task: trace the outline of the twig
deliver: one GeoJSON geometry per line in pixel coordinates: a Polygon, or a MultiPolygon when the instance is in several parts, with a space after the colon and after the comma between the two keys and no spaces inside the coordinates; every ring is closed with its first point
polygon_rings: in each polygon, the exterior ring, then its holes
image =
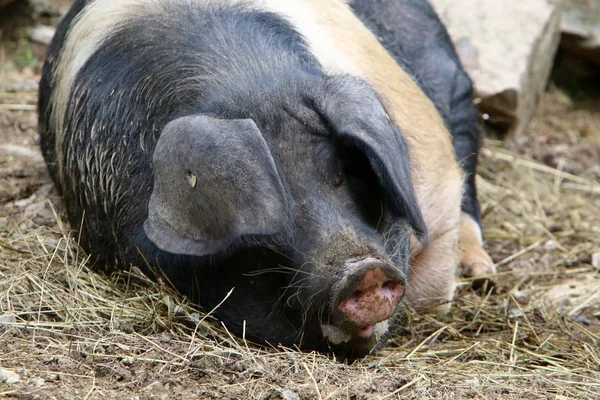
{"type": "Polygon", "coordinates": [[[430,335],[425,339],[410,352],[405,358],[407,360],[411,358],[413,354],[414,354],[418,351],[432,338],[440,334],[448,328],[448,326],[444,326],[439,329],[430,335]]]}
{"type": "Polygon", "coordinates": [[[84,398],[84,400],[91,398],[95,389],[95,385],[96,379],[97,378],[93,377],[92,384],[90,389],[84,398]]]}
{"type": "Polygon", "coordinates": [[[223,299],[208,313],[203,316],[195,326],[194,330],[191,336],[189,345],[188,350],[185,356],[186,360],[190,356],[194,341],[196,335],[199,327],[203,324],[205,320],[225,302],[231,295],[236,287],[232,287],[223,299]]]}
{"type": "Polygon", "coordinates": [[[516,339],[519,325],[518,319],[515,323],[513,331],[512,342],[511,341],[512,346],[511,346],[509,359],[512,365],[516,364],[516,360],[514,356],[514,352],[516,339]]]}
{"type": "Polygon", "coordinates": [[[397,389],[391,393],[385,396],[379,398],[379,400],[384,400],[389,398],[401,392],[402,391],[407,389],[413,386],[422,380],[423,380],[423,376],[419,376],[397,389]]]}
{"type": "Polygon", "coordinates": [[[304,368],[307,372],[315,388],[316,393],[319,400],[323,400],[319,387],[315,378],[309,368],[303,360],[302,364],[304,368]]]}
{"type": "Polygon", "coordinates": [[[541,241],[537,241],[531,245],[505,258],[495,265],[500,266],[512,261],[517,258],[535,249],[541,245],[541,241]]]}
{"type": "Polygon", "coordinates": [[[36,105],[22,104],[1,104],[0,102],[0,110],[19,111],[34,111],[38,110],[36,105]]]}
{"type": "Polygon", "coordinates": [[[485,156],[490,157],[509,162],[513,164],[525,166],[537,171],[559,176],[564,179],[569,180],[594,187],[600,187],[599,185],[585,178],[562,171],[560,171],[547,165],[508,154],[506,154],[497,150],[492,150],[488,148],[483,148],[480,153],[485,156]]]}

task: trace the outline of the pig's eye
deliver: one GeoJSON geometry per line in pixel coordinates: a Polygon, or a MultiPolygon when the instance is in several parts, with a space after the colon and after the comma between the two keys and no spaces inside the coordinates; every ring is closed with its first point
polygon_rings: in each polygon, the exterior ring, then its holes
{"type": "Polygon", "coordinates": [[[384,195],[383,190],[375,173],[366,155],[361,151],[353,147],[345,147],[340,150],[340,157],[343,173],[355,201],[364,217],[369,224],[376,228],[380,223],[384,210],[384,195]]]}
{"type": "Polygon", "coordinates": [[[316,154],[315,161],[315,165],[320,175],[329,186],[338,187],[344,183],[345,175],[342,163],[338,155],[338,152],[332,144],[328,143],[323,143],[320,147],[316,154]]]}

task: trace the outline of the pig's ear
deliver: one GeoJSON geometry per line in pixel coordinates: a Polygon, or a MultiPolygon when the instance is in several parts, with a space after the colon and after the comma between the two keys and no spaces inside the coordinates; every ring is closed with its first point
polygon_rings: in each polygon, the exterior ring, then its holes
{"type": "Polygon", "coordinates": [[[312,99],[312,105],[332,129],[336,138],[342,146],[352,146],[364,152],[386,193],[386,200],[394,214],[406,219],[420,240],[424,240],[427,234],[427,229],[417,202],[411,178],[409,150],[405,139],[397,127],[392,123],[379,98],[371,87],[364,81],[347,76],[329,76],[312,99]]]}
{"type": "Polygon", "coordinates": [[[148,207],[148,217],[144,224],[144,230],[151,241],[161,249],[172,253],[201,256],[214,254],[226,250],[231,244],[242,239],[278,235],[285,231],[290,221],[287,194],[270,151],[260,131],[252,120],[223,120],[200,115],[181,117],[167,124],[160,136],[153,157],[154,185],[148,207]]]}

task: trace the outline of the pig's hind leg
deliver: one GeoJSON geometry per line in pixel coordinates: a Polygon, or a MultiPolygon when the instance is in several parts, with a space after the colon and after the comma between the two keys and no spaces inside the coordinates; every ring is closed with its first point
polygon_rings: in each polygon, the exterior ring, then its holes
{"type": "Polygon", "coordinates": [[[472,101],[473,96],[471,82],[462,69],[456,78],[455,90],[450,105],[451,106],[448,118],[449,128],[453,138],[453,144],[457,158],[465,174],[461,207],[462,212],[460,222],[459,253],[461,272],[463,276],[476,277],[493,274],[497,271],[491,258],[483,247],[480,207],[477,197],[476,186],[476,170],[479,152],[481,145],[481,133],[479,127],[477,111],[472,101]]]}

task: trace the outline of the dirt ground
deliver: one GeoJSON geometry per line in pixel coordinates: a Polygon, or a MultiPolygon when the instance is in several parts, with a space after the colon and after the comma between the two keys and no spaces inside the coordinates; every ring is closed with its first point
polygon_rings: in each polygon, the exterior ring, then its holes
{"type": "MultiPolygon", "coordinates": [[[[503,141],[487,139],[482,155],[478,181],[484,217],[486,246],[498,267],[494,292],[474,290],[469,280],[461,281],[451,312],[445,317],[414,314],[406,317],[382,351],[350,365],[336,361],[326,354],[303,353],[290,349],[257,347],[230,333],[211,317],[194,309],[162,284],[150,282],[134,270],[112,276],[92,272],[66,220],[63,205],[48,176],[37,145],[36,89],[44,48],[25,41],[26,31],[0,35],[0,397],[19,399],[374,399],[600,399],[600,97],[571,97],[551,83],[526,137],[503,141]]],[[[58,17],[44,10],[34,17],[50,23],[58,17]]],[[[0,28],[8,29],[0,14],[0,28]]]]}

